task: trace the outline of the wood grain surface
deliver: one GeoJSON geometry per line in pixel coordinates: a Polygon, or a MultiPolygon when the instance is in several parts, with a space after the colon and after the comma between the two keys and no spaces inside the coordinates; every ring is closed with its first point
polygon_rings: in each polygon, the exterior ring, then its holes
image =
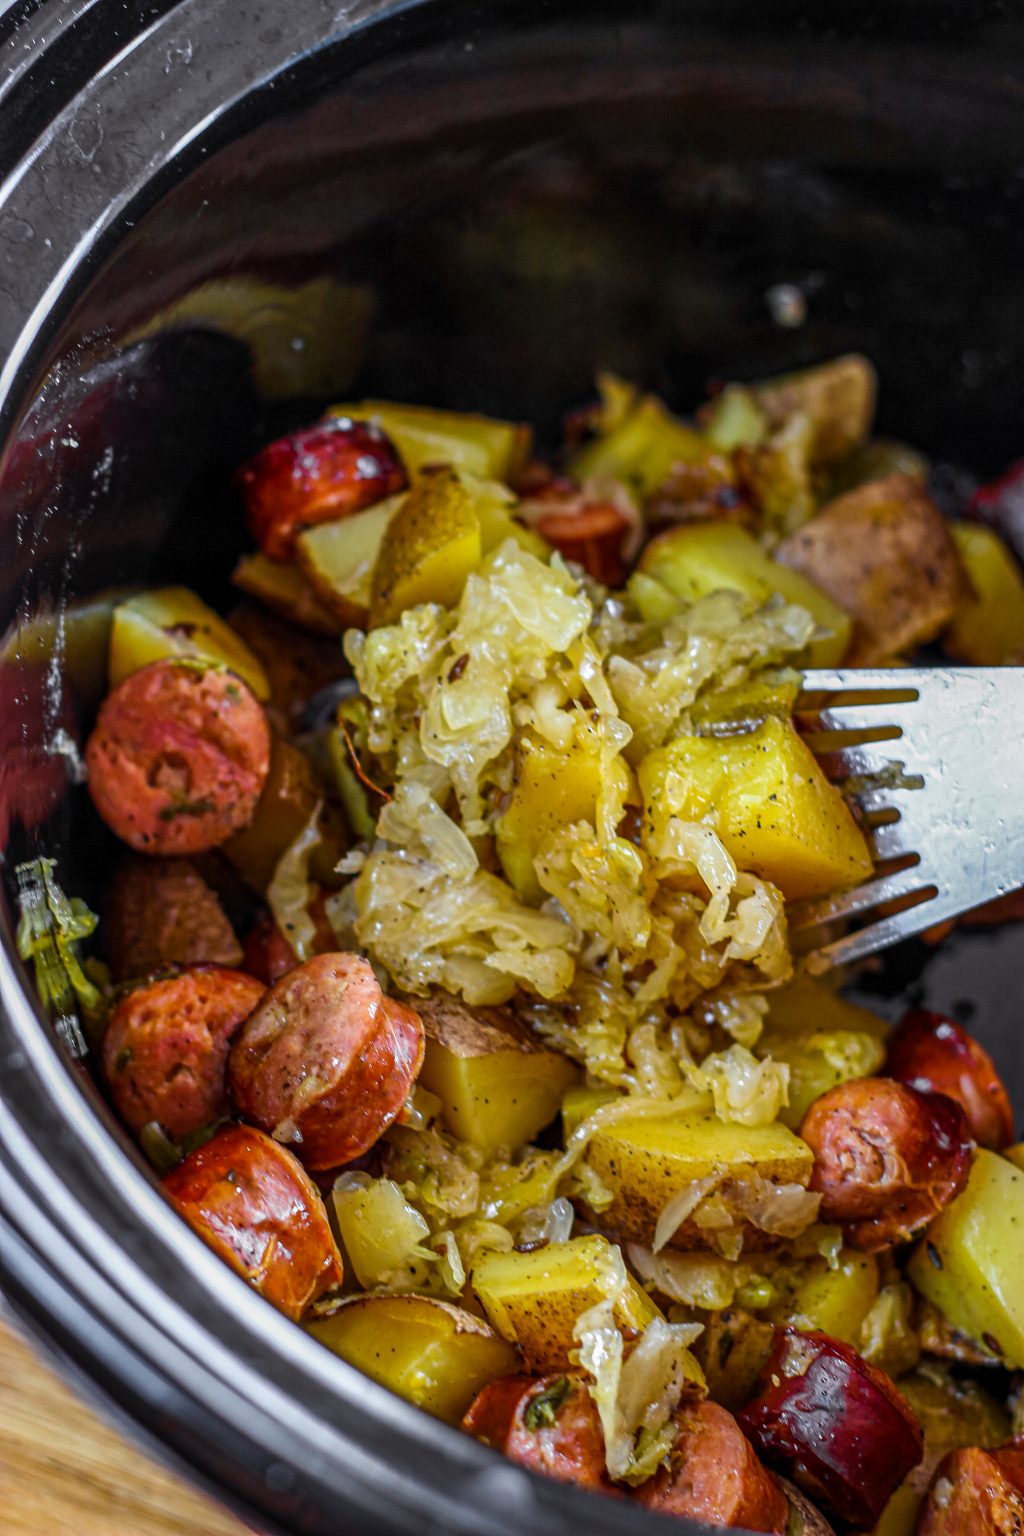
{"type": "Polygon", "coordinates": [[[97,1419],[11,1329],[0,1320],[0,1530],[4,1536],[247,1536],[246,1527],[153,1463],[97,1419]]]}

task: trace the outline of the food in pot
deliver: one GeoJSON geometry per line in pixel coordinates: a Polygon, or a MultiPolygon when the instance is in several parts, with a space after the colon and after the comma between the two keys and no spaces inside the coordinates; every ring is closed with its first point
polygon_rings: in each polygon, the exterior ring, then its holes
{"type": "Polygon", "coordinates": [[[532,1470],[677,1517],[768,1532],[878,1529],[879,1535],[1003,1529],[1019,1498],[1003,1368],[1024,1369],[1019,1273],[1024,1187],[1011,1109],[995,1063],[958,1022],[917,1009],[897,1027],[802,971],[788,941],[787,904],[851,888],[872,873],[872,828],[856,798],[872,781],[833,784],[798,727],[802,668],[898,660],[936,635],[954,657],[985,664],[1015,655],[1019,572],[993,487],[951,525],[929,496],[927,462],[904,445],[869,438],[877,380],[864,358],[848,357],[777,380],[727,386],[689,420],[611,376],[556,453],[538,455],[523,424],[375,400],[344,405],[257,452],[237,475],[254,552],[239,528],[241,608],[222,619],[188,586],[137,594],[115,608],[109,685],[86,751],[93,804],[123,845],[102,924],[111,984],[87,981],[73,950],[94,922],[81,906],[56,907],[48,957],[77,970],[60,993],[107,1014],[99,1055],[112,1104],[164,1174],[165,1191],[202,1238],[264,1296],[376,1381],[532,1470]]]}

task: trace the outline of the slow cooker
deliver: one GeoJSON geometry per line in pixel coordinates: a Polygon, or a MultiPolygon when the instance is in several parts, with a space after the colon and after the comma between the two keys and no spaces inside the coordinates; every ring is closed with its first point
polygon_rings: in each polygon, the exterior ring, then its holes
{"type": "MultiPolygon", "coordinates": [[[[104,854],[82,813],[76,753],[103,684],[105,591],[173,577],[222,596],[239,530],[229,471],[258,444],[342,395],[390,396],[556,423],[563,408],[588,397],[595,369],[617,369],[683,405],[721,374],[758,376],[856,348],[872,356],[882,377],[881,430],[919,443],[945,464],[948,489],[1024,453],[1024,8],[1015,0],[774,0],[404,0],[16,0],[0,13],[0,538],[0,838],[7,880],[0,968],[0,1287],[12,1308],[104,1408],[262,1531],[325,1536],[377,1532],[559,1536],[585,1522],[593,1533],[666,1528],[658,1518],[531,1476],[401,1402],[333,1357],[241,1285],[175,1216],[40,1007],[13,945],[13,867],[38,853],[55,858],[66,887],[89,898],[103,882],[104,854]]],[[[914,999],[966,1016],[1024,1095],[1017,987],[1024,939],[1009,928],[963,935],[934,955],[908,944],[859,982],[884,1010],[914,999]]]]}

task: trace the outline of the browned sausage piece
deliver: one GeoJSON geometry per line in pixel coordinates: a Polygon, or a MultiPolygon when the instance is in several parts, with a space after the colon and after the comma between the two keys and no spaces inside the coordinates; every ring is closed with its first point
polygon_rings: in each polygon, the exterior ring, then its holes
{"type": "Polygon", "coordinates": [[[97,811],[113,832],[136,850],[151,854],[192,854],[214,847],[249,825],[268,775],[270,740],[265,713],[245,683],[233,673],[218,669],[204,669],[192,659],[166,659],[154,662],[129,676],[105,698],[86,748],[90,792],[97,811]]]}
{"type": "Polygon", "coordinates": [[[384,997],[369,962],[348,953],[321,954],[292,970],[275,983],[238,1036],[230,1056],[231,1088],[240,1114],[291,1145],[309,1169],[326,1169],[351,1161],[370,1148],[400,1113],[423,1062],[424,1038],[421,1020],[413,1009],[384,997]]]}
{"type": "Polygon", "coordinates": [[[993,1451],[977,1448],[957,1449],[948,1453],[938,1465],[917,1525],[917,1536],[1019,1536],[1024,1529],[1024,1450],[1009,1446],[993,1451]]]}
{"type": "Polygon", "coordinates": [[[180,1140],[228,1113],[227,1070],[229,1050],[235,1034],[265,994],[263,983],[239,971],[204,964],[133,990],[119,1001],[109,1017],[102,1048],[102,1064],[117,1110],[135,1132],[151,1121],[158,1121],[172,1138],[180,1140]]]}
{"type": "Polygon", "coordinates": [[[809,1188],[822,1195],[821,1219],[840,1223],[851,1245],[872,1253],[901,1243],[930,1220],[964,1188],[970,1170],[972,1143],[961,1107],[941,1094],[924,1094],[890,1079],[866,1078],[844,1082],[817,1099],[808,1110],[799,1133],[815,1154],[815,1166],[809,1188]]]}
{"type": "Polygon", "coordinates": [[[668,1460],[653,1477],[636,1488],[637,1500],[652,1510],[717,1526],[738,1527],[781,1535],[787,1530],[789,1504],[776,1478],[760,1463],[750,1443],[731,1414],[711,1400],[684,1406],[674,1415],[679,1430],[668,1460]]]}
{"type": "Polygon", "coordinates": [[[889,1041],[885,1073],[923,1093],[940,1092],[958,1102],[963,1110],[975,1140],[981,1145],[998,1151],[1014,1140],[1014,1116],[1009,1096],[991,1057],[979,1043],[951,1017],[923,1009],[913,1009],[905,1015],[889,1041]]]}
{"type": "Polygon", "coordinates": [[[101,930],[105,939],[105,954],[116,982],[130,980],[179,965],[185,966],[204,962],[238,967],[244,954],[217,896],[188,860],[132,857],[118,869],[107,897],[101,930]]]}
{"type": "Polygon", "coordinates": [[[186,1158],[163,1182],[178,1211],[221,1258],[286,1315],[297,1321],[315,1299],[342,1280],[343,1267],[319,1193],[292,1154],[252,1127],[229,1126],[186,1158]]]}
{"type": "Polygon", "coordinates": [[[610,1492],[615,1491],[606,1474],[604,1438],[596,1405],[581,1376],[571,1373],[541,1377],[518,1375],[498,1379],[480,1392],[462,1422],[463,1430],[522,1465],[560,1481],[610,1492]]]}

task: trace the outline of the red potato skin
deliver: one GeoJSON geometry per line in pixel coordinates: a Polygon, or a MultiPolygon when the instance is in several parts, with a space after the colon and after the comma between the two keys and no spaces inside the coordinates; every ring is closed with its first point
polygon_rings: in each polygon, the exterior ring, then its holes
{"type": "Polygon", "coordinates": [[[1024,1449],[1011,1445],[990,1451],[974,1447],[950,1451],[938,1465],[917,1525],[917,1536],[1019,1536],[1024,1529],[1024,1449]]]}
{"type": "Polygon", "coordinates": [[[923,1008],[909,1011],[891,1036],[885,1070],[887,1075],[922,1093],[940,1093],[957,1102],[963,1110],[976,1143],[997,1152],[1014,1140],[1014,1120],[1010,1099],[990,1056],[955,1020],[923,1008]]]}
{"type": "Polygon", "coordinates": [[[406,471],[392,440],[375,423],[330,417],[268,444],[237,472],[237,483],[245,503],[249,529],[261,549],[270,557],[285,562],[293,556],[296,537],[303,529],[322,522],[341,519],[406,488],[406,471]]]}
{"type": "Polygon", "coordinates": [[[233,673],[215,668],[203,671],[190,662],[164,658],[130,675],[105,698],[86,748],[90,794],[100,817],[118,837],[142,854],[187,856],[216,847],[250,824],[269,772],[270,737],[265,713],[245,683],[233,673]]]}
{"type": "Polygon", "coordinates": [[[761,1394],[741,1411],[738,1422],[760,1453],[786,1473],[817,1504],[857,1529],[871,1529],[891,1495],[923,1455],[923,1435],[913,1412],[889,1378],[846,1345],[823,1334],[777,1328],[773,1352],[763,1371],[761,1394]]]}
{"type": "Polygon", "coordinates": [[[582,1378],[567,1373],[542,1377],[516,1375],[498,1379],[480,1392],[462,1421],[463,1430],[520,1465],[559,1481],[611,1493],[619,1492],[606,1476],[604,1440],[597,1408],[582,1378]],[[571,1384],[569,1394],[556,1410],[554,1423],[530,1428],[525,1420],[529,1407],[539,1396],[566,1381],[571,1384]]]}
{"type": "Polygon", "coordinates": [[[788,1530],[789,1504],[777,1479],[760,1463],[754,1449],[732,1414],[710,1400],[681,1407],[674,1416],[679,1432],[667,1462],[647,1481],[634,1490],[637,1501],[656,1512],[729,1528],[739,1527],[780,1536],[788,1530]]]}
{"type": "Polygon", "coordinates": [[[294,1321],[300,1319],[312,1302],[343,1279],[343,1265],[319,1194],[294,1155],[255,1128],[230,1125],[194,1152],[164,1179],[164,1188],[178,1211],[219,1256],[260,1293],[294,1321]]]}
{"type": "Polygon", "coordinates": [[[232,1047],[229,1070],[233,1097],[241,1116],[284,1139],[289,1138],[307,1168],[321,1170],[350,1162],[368,1150],[399,1115],[422,1065],[424,1042],[423,1024],[414,1009],[385,997],[368,962],[353,955],[334,952],[307,961],[278,980],[249,1019],[232,1047]]]}
{"type": "Polygon", "coordinates": [[[263,983],[244,973],[215,965],[198,965],[127,993],[116,1005],[109,1018],[102,1045],[102,1067],[116,1107],[123,1120],[136,1132],[156,1120],[174,1140],[186,1137],[228,1114],[227,1065],[232,1040],[265,993],[263,983]]]}
{"type": "Polygon", "coordinates": [[[821,1219],[842,1225],[848,1242],[863,1251],[878,1252],[906,1241],[964,1189],[970,1170],[972,1147],[968,1126],[959,1105],[940,1094],[924,1094],[885,1077],[846,1081],[821,1096],[809,1108],[798,1132],[814,1153],[815,1164],[809,1188],[822,1195],[821,1219]]]}

